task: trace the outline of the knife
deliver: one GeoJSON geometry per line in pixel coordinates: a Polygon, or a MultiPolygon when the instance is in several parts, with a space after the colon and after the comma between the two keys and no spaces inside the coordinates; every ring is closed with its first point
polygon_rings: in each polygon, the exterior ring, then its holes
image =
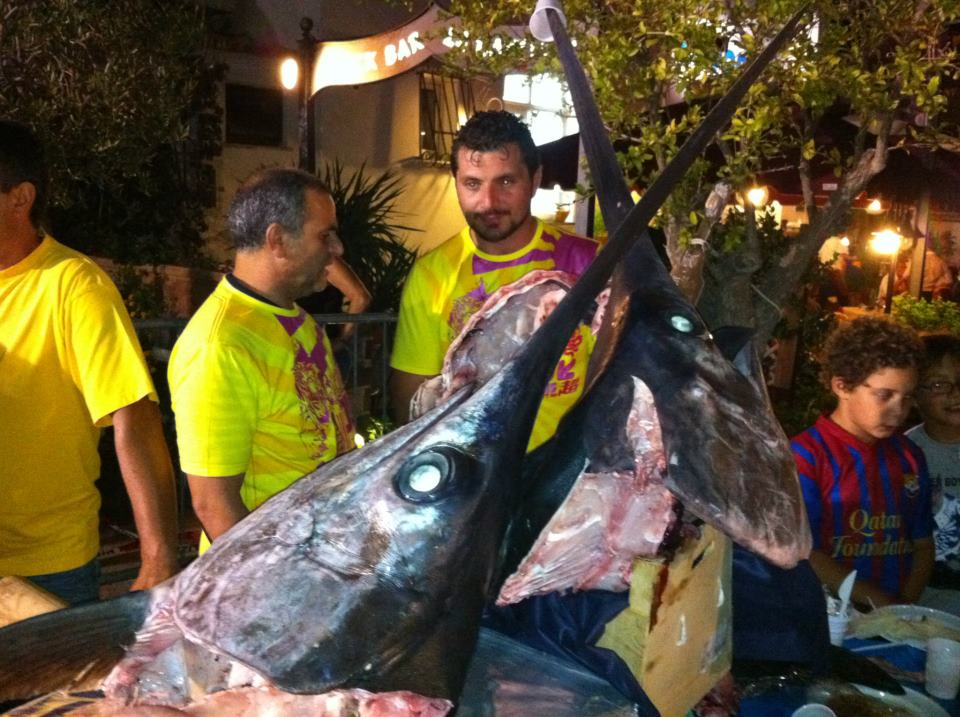
{"type": "Polygon", "coordinates": [[[881,668],[865,657],[838,646],[830,645],[828,652],[828,675],[832,678],[898,695],[905,695],[905,690],[902,685],[881,668]]]}

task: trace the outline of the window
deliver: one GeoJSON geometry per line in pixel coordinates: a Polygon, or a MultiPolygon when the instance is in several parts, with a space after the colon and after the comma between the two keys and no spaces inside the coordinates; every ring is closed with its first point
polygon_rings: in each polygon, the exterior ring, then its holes
{"type": "Polygon", "coordinates": [[[554,76],[545,74],[532,76],[521,74],[510,74],[505,76],[503,94],[504,108],[516,114],[528,124],[536,144],[541,145],[578,132],[579,128],[572,106],[572,101],[564,83],[554,76]]]}
{"type": "Polygon", "coordinates": [[[226,143],[230,143],[280,147],[283,142],[283,95],[280,89],[263,88],[232,84],[227,84],[225,92],[226,143]]]}
{"type": "MultiPolygon", "coordinates": [[[[504,77],[503,100],[504,108],[520,117],[530,128],[534,143],[540,146],[579,132],[579,127],[572,105],[572,100],[565,84],[559,79],[551,75],[541,75],[509,74],[504,77]]],[[[576,197],[575,191],[569,190],[564,191],[558,184],[548,188],[539,188],[532,199],[531,210],[535,216],[558,223],[574,221],[572,210],[576,197]]]]}
{"type": "Polygon", "coordinates": [[[451,146],[455,135],[459,128],[476,109],[473,88],[469,80],[430,72],[421,72],[419,76],[420,90],[420,159],[442,165],[449,160],[451,146]]]}

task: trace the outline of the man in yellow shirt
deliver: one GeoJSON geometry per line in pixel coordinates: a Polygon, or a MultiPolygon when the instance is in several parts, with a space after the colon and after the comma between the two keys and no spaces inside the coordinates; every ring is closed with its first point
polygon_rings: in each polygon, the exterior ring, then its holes
{"type": "Polygon", "coordinates": [[[40,227],[47,199],[47,176],[42,149],[30,130],[20,124],[0,119],[0,576],[24,576],[73,604],[96,600],[99,588],[99,493],[94,484],[99,474],[98,445],[101,427],[113,424],[117,455],[139,534],[142,564],[132,589],[148,589],[176,572],[176,521],[174,477],[151,379],[131,322],[114,284],[90,259],[58,243],[40,227]]]}
{"type": "Polygon", "coordinates": [[[344,386],[324,330],[294,300],[315,290],[324,280],[325,269],[343,250],[336,232],[336,210],[329,190],[314,176],[294,169],[269,169],[255,173],[238,191],[229,210],[228,226],[236,251],[234,267],[191,319],[172,351],[168,372],[182,469],[188,476],[194,509],[204,529],[200,551],[268,498],[353,446],[353,433],[344,386]]]}
{"type": "MultiPolygon", "coordinates": [[[[421,383],[440,372],[446,350],[465,324],[491,293],[537,269],[557,269],[579,277],[593,259],[598,248],[595,242],[550,228],[530,214],[530,202],[541,180],[540,156],[528,129],[517,117],[506,111],[478,112],[460,130],[453,144],[451,165],[459,204],[468,225],[459,233],[416,261],[404,287],[392,359],[391,400],[395,418],[407,422],[410,400],[421,383]]],[[[573,337],[546,390],[530,443],[531,450],[553,435],[559,420],[581,395],[593,339],[588,327],[582,325],[573,337]]]]}

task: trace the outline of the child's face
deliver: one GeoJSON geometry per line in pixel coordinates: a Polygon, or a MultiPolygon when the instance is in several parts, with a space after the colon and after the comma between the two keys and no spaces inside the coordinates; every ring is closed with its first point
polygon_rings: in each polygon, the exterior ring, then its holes
{"type": "Polygon", "coordinates": [[[912,368],[883,368],[869,375],[866,380],[849,389],[839,377],[833,377],[831,384],[838,401],[837,410],[831,415],[838,424],[861,440],[868,443],[891,436],[905,420],[912,404],[913,394],[917,381],[917,371],[912,368]]]}
{"type": "Polygon", "coordinates": [[[952,434],[960,440],[960,383],[960,357],[946,355],[936,364],[930,367],[924,374],[917,390],[917,403],[922,417],[929,430],[942,434],[952,434]]]}

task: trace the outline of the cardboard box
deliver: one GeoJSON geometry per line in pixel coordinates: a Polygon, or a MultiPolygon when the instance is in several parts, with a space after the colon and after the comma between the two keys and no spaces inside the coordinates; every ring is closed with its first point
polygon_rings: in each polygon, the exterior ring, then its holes
{"type": "Polygon", "coordinates": [[[608,623],[598,645],[613,650],[625,661],[663,717],[682,717],[730,670],[732,650],[731,572],[732,546],[728,538],[710,526],[705,526],[699,540],[689,540],[670,563],[653,560],[637,560],[633,568],[628,608],[608,623]]]}
{"type": "Polygon", "coordinates": [[[22,620],[66,607],[66,603],[62,600],[27,580],[17,577],[2,577],[0,581],[0,627],[22,620]]]}

